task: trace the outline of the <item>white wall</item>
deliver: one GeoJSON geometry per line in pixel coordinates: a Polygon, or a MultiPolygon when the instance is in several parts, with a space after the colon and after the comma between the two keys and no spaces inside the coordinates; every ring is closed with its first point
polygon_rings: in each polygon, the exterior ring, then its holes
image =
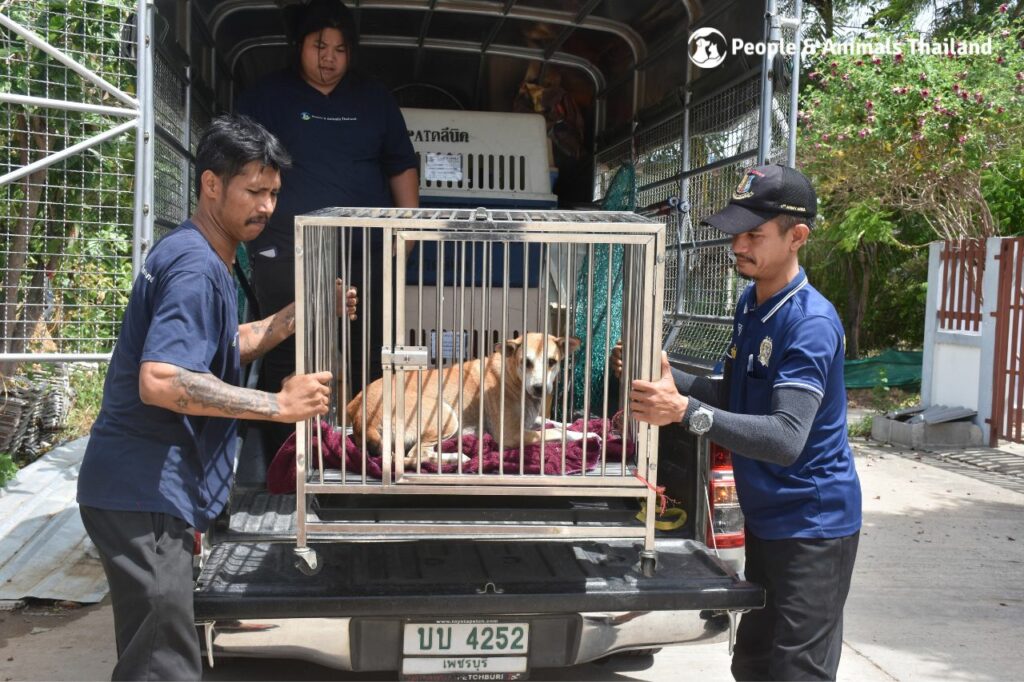
{"type": "Polygon", "coordinates": [[[949,343],[939,342],[935,345],[932,372],[931,397],[922,396],[922,401],[928,405],[941,405],[963,407],[976,410],[979,408],[979,382],[982,356],[980,347],[974,347],[949,343]]]}
{"type": "Polygon", "coordinates": [[[992,406],[993,374],[996,321],[994,314],[997,302],[999,263],[996,257],[999,253],[1001,238],[996,237],[986,240],[986,263],[983,285],[982,321],[980,332],[949,331],[939,330],[937,322],[941,267],[940,260],[941,242],[933,242],[930,246],[929,270],[925,320],[924,348],[922,374],[922,403],[925,407],[937,405],[975,409],[978,413],[973,422],[982,429],[984,442],[989,441],[992,406]]]}

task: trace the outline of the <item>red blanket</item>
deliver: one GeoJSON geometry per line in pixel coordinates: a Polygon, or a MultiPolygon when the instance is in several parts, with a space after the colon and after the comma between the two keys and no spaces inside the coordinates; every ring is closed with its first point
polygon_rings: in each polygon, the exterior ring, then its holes
{"type": "MultiPolygon", "coordinates": [[[[330,469],[341,469],[341,458],[344,454],[347,472],[362,473],[362,465],[359,448],[349,437],[344,437],[340,430],[321,422],[324,466],[330,469]]],[[[586,463],[583,462],[583,440],[567,441],[565,456],[565,474],[578,474],[599,465],[601,460],[601,438],[606,420],[590,419],[585,430],[592,435],[587,438],[586,463]]],[[[296,449],[294,432],[277,452],[268,470],[267,484],[269,492],[276,494],[294,492],[296,484],[295,455],[296,449]]],[[[520,449],[507,447],[502,454],[494,437],[485,433],[482,439],[482,473],[495,473],[518,474],[520,465],[520,449]]],[[[477,435],[467,434],[460,437],[454,437],[442,443],[442,452],[461,452],[470,457],[462,462],[462,473],[475,474],[481,471],[478,449],[480,443],[477,435]]],[[[561,475],[562,459],[561,439],[545,442],[544,473],[550,475],[561,475]]],[[[621,463],[623,455],[623,444],[620,433],[607,421],[607,463],[621,463]]],[[[523,469],[526,474],[538,474],[540,470],[540,444],[526,445],[522,453],[523,469]]],[[[380,480],[382,470],[380,457],[366,456],[366,476],[380,480]]],[[[437,472],[437,464],[425,461],[420,469],[424,472],[437,472]]],[[[442,464],[442,472],[459,472],[457,463],[442,464]]],[[[584,432],[584,426],[582,418],[570,426],[569,431],[584,432]]],[[[312,440],[313,452],[316,453],[318,434],[314,432],[312,440]]],[[[317,455],[313,456],[313,467],[318,467],[317,455]]],[[[628,454],[633,454],[632,442],[628,448],[628,454]]]]}

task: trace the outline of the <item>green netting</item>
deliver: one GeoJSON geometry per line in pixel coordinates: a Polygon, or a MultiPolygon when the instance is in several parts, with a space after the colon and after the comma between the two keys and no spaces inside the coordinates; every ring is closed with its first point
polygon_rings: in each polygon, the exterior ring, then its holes
{"type": "MultiPolygon", "coordinates": [[[[584,257],[576,283],[576,295],[574,335],[590,342],[590,407],[602,405],[604,391],[604,372],[606,337],[610,349],[621,337],[623,291],[622,276],[623,246],[595,245],[593,252],[593,294],[589,335],[587,334],[588,276],[588,258],[584,257]],[[612,280],[609,302],[608,276],[611,266],[612,280]],[[608,319],[610,310],[611,314],[610,325],[608,319]]],[[[602,210],[615,211],[633,211],[636,207],[636,173],[633,164],[623,164],[615,174],[601,203],[602,210]]],[[[586,374],[586,347],[574,365],[573,385],[574,409],[581,410],[584,406],[584,390],[586,374]]]]}
{"type": "Polygon", "coordinates": [[[919,386],[921,381],[923,351],[905,351],[887,350],[876,356],[858,360],[849,360],[844,363],[845,384],[847,389],[873,388],[881,386],[908,388],[919,386]]]}
{"type": "MultiPolygon", "coordinates": [[[[242,270],[250,284],[252,281],[252,269],[248,254],[247,247],[243,244],[239,244],[236,250],[236,262],[242,270]]],[[[238,300],[238,311],[240,324],[248,321],[249,305],[248,299],[242,286],[236,282],[236,289],[238,300]]]]}

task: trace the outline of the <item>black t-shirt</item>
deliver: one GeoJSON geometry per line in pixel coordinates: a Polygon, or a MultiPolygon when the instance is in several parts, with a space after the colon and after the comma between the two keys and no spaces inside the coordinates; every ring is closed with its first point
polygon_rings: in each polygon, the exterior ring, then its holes
{"type": "Polygon", "coordinates": [[[268,257],[293,257],[294,216],[331,206],[358,207],[385,207],[393,205],[389,182],[391,177],[418,165],[405,122],[395,99],[383,85],[354,73],[348,73],[329,95],[324,95],[291,71],[277,74],[244,93],[237,103],[238,112],[252,117],[277,136],[293,158],[293,166],[282,173],[282,186],[277,206],[267,229],[249,245],[250,250],[268,257]]]}
{"type": "Polygon", "coordinates": [[[140,365],[147,361],[168,363],[193,372],[208,373],[230,385],[237,385],[240,377],[237,300],[233,276],[196,226],[189,219],[154,246],[134,284],[121,329],[106,376],[100,412],[92,428],[78,479],[78,501],[82,504],[108,510],[166,513],[180,518],[201,531],[206,529],[228,500],[235,454],[236,419],[186,415],[142,402],[139,391],[140,365]]]}

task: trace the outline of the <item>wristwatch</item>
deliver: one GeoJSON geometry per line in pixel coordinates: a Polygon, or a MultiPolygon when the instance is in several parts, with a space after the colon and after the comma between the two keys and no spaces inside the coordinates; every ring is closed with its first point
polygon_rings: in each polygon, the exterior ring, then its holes
{"type": "Polygon", "coordinates": [[[691,415],[688,421],[688,428],[690,432],[696,435],[702,435],[708,432],[713,424],[713,411],[706,406],[700,405],[691,415]]]}

